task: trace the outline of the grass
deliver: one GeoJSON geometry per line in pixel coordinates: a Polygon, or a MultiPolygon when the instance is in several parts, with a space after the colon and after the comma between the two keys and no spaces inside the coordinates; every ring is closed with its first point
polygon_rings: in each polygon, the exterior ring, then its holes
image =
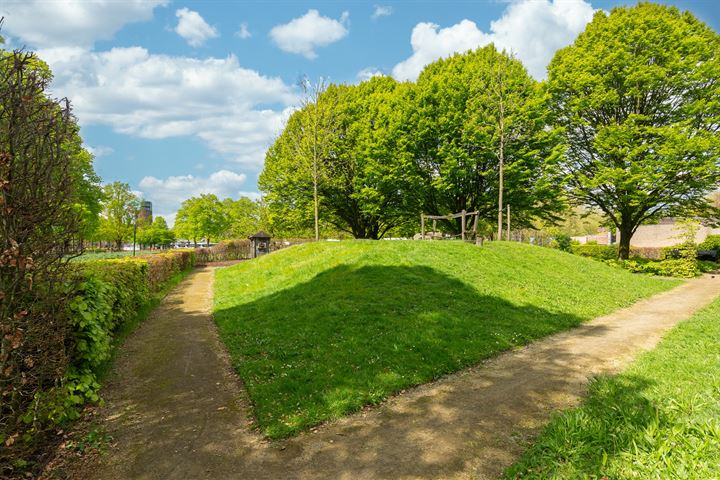
{"type": "Polygon", "coordinates": [[[622,374],[614,377],[602,377],[592,383],[588,397],[582,406],[557,416],[519,462],[506,472],[505,478],[542,479],[658,479],[664,478],[707,479],[720,477],[720,347],[720,298],[678,326],[664,338],[656,349],[643,355],[622,374]]]}
{"type": "Polygon", "coordinates": [[[257,425],[270,438],[281,438],[371,404],[375,404],[406,387],[421,384],[476,363],[499,352],[564,329],[674,286],[679,282],[636,275],[594,261],[558,251],[514,243],[494,242],[482,248],[459,242],[389,242],[351,241],[300,245],[216,272],[214,316],[221,336],[253,402],[257,425]]]}
{"type": "MultiPolygon", "coordinates": [[[[72,261],[85,261],[102,260],[129,257],[133,256],[133,251],[121,251],[97,252],[87,252],[72,259],[72,261]]],[[[168,252],[165,250],[161,250],[138,250],[135,252],[135,256],[149,255],[168,252]]]]}

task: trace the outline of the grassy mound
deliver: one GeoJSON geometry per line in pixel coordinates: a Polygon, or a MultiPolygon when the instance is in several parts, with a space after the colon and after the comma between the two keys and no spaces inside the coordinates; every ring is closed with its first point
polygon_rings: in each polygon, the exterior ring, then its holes
{"type": "Polygon", "coordinates": [[[505,478],[552,479],[604,478],[619,479],[658,479],[662,478],[705,479],[717,478],[720,473],[720,335],[720,298],[708,307],[680,325],[664,338],[656,349],[642,356],[624,373],[615,377],[603,377],[592,383],[588,397],[582,406],[557,416],[519,462],[506,472],[505,478]]]}
{"type": "Polygon", "coordinates": [[[279,438],[382,400],[400,390],[458,370],[507,349],[573,326],[675,285],[676,281],[639,276],[590,260],[557,251],[515,243],[496,242],[481,248],[459,242],[390,242],[353,241],[302,245],[216,272],[214,316],[235,368],[245,383],[254,406],[259,427],[268,437],[279,438]]]}

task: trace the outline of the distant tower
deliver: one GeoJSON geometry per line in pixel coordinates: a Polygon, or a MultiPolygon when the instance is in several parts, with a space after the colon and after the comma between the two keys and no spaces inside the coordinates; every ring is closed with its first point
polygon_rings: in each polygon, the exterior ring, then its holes
{"type": "Polygon", "coordinates": [[[152,223],[153,219],[152,208],[152,202],[144,200],[141,203],[140,209],[138,213],[138,220],[142,220],[148,223],[152,223]]]}

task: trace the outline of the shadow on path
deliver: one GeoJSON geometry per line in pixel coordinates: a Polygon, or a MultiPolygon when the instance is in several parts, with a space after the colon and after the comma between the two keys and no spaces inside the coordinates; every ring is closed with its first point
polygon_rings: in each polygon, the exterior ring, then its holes
{"type": "MultiPolygon", "coordinates": [[[[623,310],[496,357],[485,363],[393,397],[377,408],[357,413],[288,440],[268,443],[250,429],[249,406],[222,350],[209,314],[212,288],[212,270],[204,269],[192,274],[127,341],[106,392],[106,423],[117,444],[90,474],[99,479],[213,478],[270,479],[494,478],[511,463],[547,420],[551,412],[575,404],[593,375],[616,371],[638,351],[653,347],[663,332],[712,300],[720,291],[720,279],[698,279],[623,310]]],[[[508,312],[505,321],[530,313],[512,305],[498,305],[461,285],[452,286],[452,302],[477,300],[479,309],[498,308],[508,312]]],[[[443,281],[432,273],[411,269],[408,275],[427,286],[443,281]]],[[[338,276],[318,279],[327,282],[325,292],[287,291],[281,295],[330,295],[338,276]]],[[[372,282],[376,272],[367,270],[368,280],[363,288],[378,288],[376,293],[387,292],[390,286],[372,282]]],[[[386,321],[380,311],[370,330],[376,333],[386,321]]],[[[349,325],[346,337],[358,334],[357,325],[349,325]]],[[[465,329],[467,322],[460,313],[455,321],[465,329]]],[[[558,322],[575,322],[579,319],[557,317],[558,322]]],[[[439,349],[456,347],[441,341],[439,349]]],[[[439,293],[433,302],[449,298],[439,293]]],[[[270,296],[257,302],[272,301],[270,296]]],[[[636,385],[638,392],[646,386],[636,385]]]]}

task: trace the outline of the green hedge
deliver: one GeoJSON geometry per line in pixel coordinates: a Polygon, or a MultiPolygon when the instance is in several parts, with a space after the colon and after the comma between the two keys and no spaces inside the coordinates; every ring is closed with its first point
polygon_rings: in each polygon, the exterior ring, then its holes
{"type": "Polygon", "coordinates": [[[593,244],[586,244],[582,245],[572,245],[571,248],[572,253],[580,256],[593,258],[603,260],[607,260],[616,259],[618,254],[618,250],[616,246],[601,245],[593,244]]]}
{"type": "Polygon", "coordinates": [[[716,251],[720,256],[720,235],[708,235],[702,243],[698,245],[698,250],[712,250],[716,251]]]}
{"type": "Polygon", "coordinates": [[[70,362],[63,384],[45,392],[43,415],[51,422],[58,424],[77,418],[82,404],[97,401],[99,388],[98,375],[100,368],[110,359],[115,334],[121,326],[135,319],[141,309],[176,275],[193,267],[196,259],[193,251],[183,250],[143,257],[81,262],[75,268],[74,277],[68,286],[69,302],[67,312],[69,333],[67,337],[67,352],[70,362]]]}

